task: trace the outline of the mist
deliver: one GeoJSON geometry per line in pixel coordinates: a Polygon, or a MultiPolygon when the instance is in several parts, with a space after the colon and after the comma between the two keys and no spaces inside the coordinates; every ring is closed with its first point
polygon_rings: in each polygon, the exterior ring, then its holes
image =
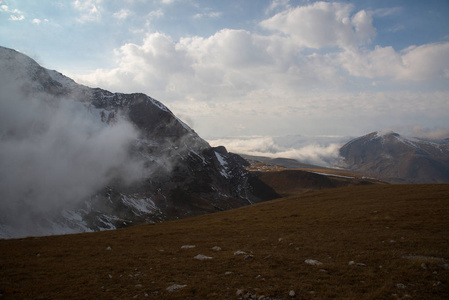
{"type": "Polygon", "coordinates": [[[60,99],[44,93],[33,93],[32,96],[22,92],[19,85],[12,86],[1,81],[0,109],[0,227],[6,224],[18,231],[29,232],[31,226],[37,226],[31,220],[54,215],[64,209],[75,207],[96,193],[113,179],[118,179],[129,184],[142,176],[142,162],[130,156],[129,147],[138,139],[138,133],[131,123],[122,117],[118,117],[115,123],[107,124],[101,121],[101,110],[90,107],[83,103],[67,99],[60,99]]]}
{"type": "Polygon", "coordinates": [[[311,164],[328,167],[334,167],[340,159],[339,152],[340,147],[350,139],[349,137],[331,136],[304,136],[297,135],[293,136],[273,137],[268,136],[234,137],[210,140],[208,141],[212,146],[223,145],[231,152],[242,154],[268,157],[273,158],[278,158],[278,157],[295,159],[303,163],[311,164]]]}

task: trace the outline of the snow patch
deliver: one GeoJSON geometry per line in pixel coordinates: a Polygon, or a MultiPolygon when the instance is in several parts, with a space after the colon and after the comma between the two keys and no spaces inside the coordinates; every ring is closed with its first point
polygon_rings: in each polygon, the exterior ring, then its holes
{"type": "Polygon", "coordinates": [[[229,171],[228,164],[225,159],[220,153],[216,152],[215,153],[215,154],[221,166],[220,171],[221,175],[226,178],[229,178],[230,176],[229,171]]]}

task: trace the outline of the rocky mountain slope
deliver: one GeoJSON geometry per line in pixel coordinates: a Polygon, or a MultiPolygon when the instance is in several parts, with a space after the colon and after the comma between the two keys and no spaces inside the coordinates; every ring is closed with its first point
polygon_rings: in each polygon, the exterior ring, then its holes
{"type": "Polygon", "coordinates": [[[358,172],[394,183],[449,183],[449,139],[437,140],[426,140],[422,139],[405,137],[393,132],[373,132],[364,136],[352,140],[343,146],[340,150],[340,154],[344,159],[345,167],[352,171],[358,172]]]}
{"type": "Polygon", "coordinates": [[[237,155],[227,152],[224,147],[212,147],[161,103],[147,95],[114,93],[105,90],[79,85],[69,78],[55,71],[45,69],[30,58],[13,50],[0,47],[1,123],[0,137],[2,144],[0,148],[0,194],[1,198],[0,237],[12,237],[94,231],[118,228],[141,223],[162,221],[235,208],[278,197],[273,190],[244,169],[245,161],[237,155]]]}

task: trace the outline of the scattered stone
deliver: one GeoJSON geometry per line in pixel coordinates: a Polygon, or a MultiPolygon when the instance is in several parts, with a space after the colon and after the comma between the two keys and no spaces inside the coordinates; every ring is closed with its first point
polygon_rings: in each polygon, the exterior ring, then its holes
{"type": "Polygon", "coordinates": [[[323,263],[317,260],[310,259],[306,259],[305,262],[306,264],[311,265],[317,266],[318,265],[323,265],[323,263]]]}
{"type": "Polygon", "coordinates": [[[228,271],[224,273],[226,274],[224,275],[230,275],[234,273],[230,271],[228,271]]]}
{"type": "Polygon", "coordinates": [[[181,249],[191,249],[197,247],[194,245],[185,245],[181,246],[181,249]]]}
{"type": "Polygon", "coordinates": [[[244,258],[244,260],[246,260],[250,259],[254,257],[253,255],[246,255],[244,258]]]}
{"type": "Polygon", "coordinates": [[[174,284],[170,286],[166,289],[169,292],[173,292],[177,290],[181,289],[187,286],[188,285],[182,285],[174,284]]]}
{"type": "Polygon", "coordinates": [[[396,287],[400,289],[405,289],[406,287],[407,286],[401,283],[397,283],[399,284],[396,284],[396,287]]]}
{"type": "Polygon", "coordinates": [[[40,257],[40,253],[38,253],[37,252],[36,257],[40,257]]]}
{"type": "Polygon", "coordinates": [[[111,279],[113,276],[110,274],[107,276],[111,279]]]}
{"type": "Polygon", "coordinates": [[[354,265],[356,263],[353,261],[349,261],[348,265],[354,265]]]}
{"type": "Polygon", "coordinates": [[[356,266],[366,266],[366,264],[362,263],[357,263],[356,266]]]}
{"type": "Polygon", "coordinates": [[[201,254],[198,254],[198,255],[194,257],[194,259],[201,260],[209,260],[213,259],[213,257],[209,257],[201,254]]]}
{"type": "Polygon", "coordinates": [[[278,242],[280,242],[284,239],[282,238],[280,238],[279,237],[278,242]]]}
{"type": "Polygon", "coordinates": [[[222,248],[218,246],[214,246],[213,248],[212,246],[212,250],[217,251],[221,251],[222,249],[222,248]]]}
{"type": "Polygon", "coordinates": [[[267,260],[265,259],[269,259],[273,256],[271,254],[267,256],[263,259],[267,260]]]}
{"type": "Polygon", "coordinates": [[[424,263],[422,263],[421,266],[424,270],[427,270],[428,268],[426,264],[424,263]]]}
{"type": "Polygon", "coordinates": [[[441,285],[442,283],[443,282],[439,281],[435,283],[434,282],[433,287],[435,287],[441,285]]]}
{"type": "Polygon", "coordinates": [[[391,243],[396,243],[396,241],[392,239],[393,240],[388,241],[391,243]]]}
{"type": "Polygon", "coordinates": [[[135,287],[142,287],[142,284],[136,284],[135,287]]]}
{"type": "Polygon", "coordinates": [[[105,249],[108,250],[112,250],[111,246],[109,246],[105,249]]]}
{"type": "Polygon", "coordinates": [[[236,291],[236,296],[242,296],[244,292],[244,290],[240,289],[236,291]]]}
{"type": "Polygon", "coordinates": [[[291,297],[295,297],[295,291],[294,290],[290,290],[289,292],[289,296],[291,297]]]}
{"type": "Polygon", "coordinates": [[[328,271],[324,269],[319,269],[319,272],[328,273],[328,271]]]}
{"type": "Polygon", "coordinates": [[[445,264],[441,265],[442,268],[446,270],[449,270],[449,264],[445,264]]]}
{"type": "Polygon", "coordinates": [[[243,251],[239,250],[237,251],[236,252],[235,250],[234,255],[246,255],[247,253],[243,251]]]}

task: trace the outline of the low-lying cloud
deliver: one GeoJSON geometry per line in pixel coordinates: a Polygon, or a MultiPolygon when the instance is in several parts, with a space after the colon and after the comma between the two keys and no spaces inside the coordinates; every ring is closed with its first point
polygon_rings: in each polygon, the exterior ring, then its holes
{"type": "Polygon", "coordinates": [[[64,208],[70,208],[89,198],[112,180],[119,179],[129,183],[142,175],[141,163],[129,155],[129,147],[137,138],[137,132],[131,123],[119,118],[115,124],[106,124],[101,121],[99,110],[71,100],[60,100],[45,94],[28,96],[21,94],[18,90],[2,85],[0,98],[0,225],[7,224],[13,227],[33,226],[31,219],[36,217],[52,215],[64,208]]]}
{"type": "Polygon", "coordinates": [[[273,158],[290,158],[295,159],[303,163],[312,164],[321,166],[332,167],[336,165],[340,161],[339,148],[349,139],[344,137],[316,137],[294,136],[277,137],[259,136],[253,137],[240,137],[209,140],[209,142],[212,146],[223,145],[231,152],[242,154],[258,156],[263,156],[273,158]]]}

